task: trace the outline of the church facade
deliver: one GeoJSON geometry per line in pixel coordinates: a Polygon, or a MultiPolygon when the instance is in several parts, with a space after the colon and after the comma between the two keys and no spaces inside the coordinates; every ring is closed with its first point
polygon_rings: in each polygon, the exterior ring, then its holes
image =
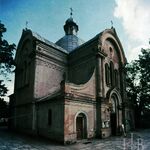
{"type": "Polygon", "coordinates": [[[9,124],[10,128],[19,130],[28,133],[44,136],[57,141],[65,143],[72,143],[79,139],[99,137],[106,138],[112,135],[118,135],[121,131],[121,125],[124,124],[127,131],[132,127],[133,119],[132,114],[132,109],[129,105],[125,90],[126,86],[125,79],[126,72],[125,71],[126,60],[121,43],[114,28],[104,30],[89,41],[85,42],[77,37],[78,26],[71,17],[67,19],[64,26],[65,36],[63,37],[55,43],[53,43],[45,39],[36,33],[28,29],[23,30],[18,46],[15,59],[16,65],[14,94],[10,96],[10,119],[9,124]]]}

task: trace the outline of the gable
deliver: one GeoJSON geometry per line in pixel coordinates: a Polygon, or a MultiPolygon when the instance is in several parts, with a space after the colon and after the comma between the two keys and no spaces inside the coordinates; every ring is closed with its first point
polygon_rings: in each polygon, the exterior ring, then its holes
{"type": "Polygon", "coordinates": [[[125,65],[127,62],[124,52],[122,45],[120,41],[114,28],[110,29],[108,29],[101,33],[103,34],[100,35],[99,42],[101,46],[101,51],[107,54],[108,57],[112,57],[113,60],[118,62],[119,63],[123,65],[125,65]]]}
{"type": "Polygon", "coordinates": [[[26,61],[26,60],[33,51],[33,38],[31,32],[23,30],[23,31],[20,41],[19,41],[16,53],[15,60],[16,65],[19,66],[17,65],[21,66],[22,62],[25,61],[26,61]]]}

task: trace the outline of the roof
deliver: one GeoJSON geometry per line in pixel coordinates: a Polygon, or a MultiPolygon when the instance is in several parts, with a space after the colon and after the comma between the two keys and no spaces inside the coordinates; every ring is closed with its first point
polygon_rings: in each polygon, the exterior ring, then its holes
{"type": "Polygon", "coordinates": [[[66,53],[68,53],[64,48],[59,46],[52,42],[51,42],[48,40],[44,38],[37,33],[30,30],[32,33],[33,37],[34,37],[40,41],[48,45],[57,49],[66,53]]]}
{"type": "Polygon", "coordinates": [[[73,51],[73,50],[84,43],[84,41],[76,36],[77,35],[66,35],[63,37],[54,44],[56,44],[69,52],[73,51]]]}
{"type": "Polygon", "coordinates": [[[124,52],[122,45],[118,36],[116,32],[115,28],[112,27],[111,29],[106,29],[96,35],[96,36],[84,43],[75,48],[72,52],[73,53],[76,51],[81,50],[79,49],[85,46],[87,46],[91,43],[96,40],[98,40],[99,44],[102,44],[102,39],[105,34],[108,33],[113,36],[116,40],[116,41],[118,44],[120,48],[120,53],[122,56],[122,60],[123,58],[125,65],[127,62],[124,52]]]}

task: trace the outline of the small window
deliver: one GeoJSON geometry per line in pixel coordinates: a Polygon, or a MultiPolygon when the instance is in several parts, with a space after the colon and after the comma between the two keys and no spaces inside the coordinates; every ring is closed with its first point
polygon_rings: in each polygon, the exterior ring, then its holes
{"type": "Polygon", "coordinates": [[[52,123],[52,112],[50,108],[48,111],[48,125],[50,126],[52,123]]]}

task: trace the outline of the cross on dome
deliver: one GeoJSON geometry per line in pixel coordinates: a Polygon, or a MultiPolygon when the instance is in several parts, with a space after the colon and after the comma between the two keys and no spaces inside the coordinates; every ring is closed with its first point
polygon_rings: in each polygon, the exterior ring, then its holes
{"type": "Polygon", "coordinates": [[[73,10],[71,6],[70,11],[71,11],[70,14],[71,19],[73,15],[73,10]]]}

